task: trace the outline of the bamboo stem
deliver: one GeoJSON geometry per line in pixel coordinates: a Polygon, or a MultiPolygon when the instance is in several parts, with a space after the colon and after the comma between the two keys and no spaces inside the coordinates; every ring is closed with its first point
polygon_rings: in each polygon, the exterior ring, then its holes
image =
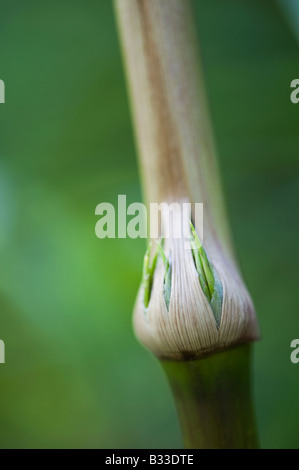
{"type": "Polygon", "coordinates": [[[153,202],[186,200],[192,202],[203,202],[205,209],[204,233],[207,246],[220,242],[214,239],[221,236],[221,243],[232,256],[232,250],[218,169],[214,143],[199,57],[198,44],[190,0],[115,0],[121,42],[126,68],[137,143],[139,152],[143,186],[147,203],[153,202]]]}
{"type": "MultiPolygon", "coordinates": [[[[136,302],[134,317],[135,330],[142,343],[161,359],[173,390],[187,448],[252,448],[257,446],[250,392],[250,347],[245,344],[258,338],[259,332],[252,302],[240,275],[234,256],[223,199],[198,50],[198,45],[190,0],[115,0],[124,59],[127,73],[136,137],[146,202],[199,202],[204,204],[204,238],[201,252],[207,268],[205,272],[212,287],[209,299],[204,292],[205,279],[199,280],[200,268],[196,269],[191,251],[185,249],[182,240],[166,240],[164,257],[167,263],[157,262],[146,283],[142,283],[136,302]],[[214,292],[218,297],[219,315],[215,316],[214,292]],[[165,295],[165,263],[168,268],[167,299],[165,295]]],[[[199,248],[203,240],[198,240],[199,248]]]]}
{"type": "Polygon", "coordinates": [[[181,362],[163,361],[162,365],[167,375],[174,395],[186,448],[201,449],[252,449],[258,447],[258,443],[251,394],[251,358],[250,351],[251,345],[244,345],[202,359],[181,362]]]}

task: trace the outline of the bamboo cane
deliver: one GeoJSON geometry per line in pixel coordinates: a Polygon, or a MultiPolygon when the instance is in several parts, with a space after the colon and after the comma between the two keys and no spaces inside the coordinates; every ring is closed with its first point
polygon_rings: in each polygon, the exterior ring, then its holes
{"type": "Polygon", "coordinates": [[[171,238],[147,251],[141,286],[137,298],[134,314],[135,331],[140,341],[161,360],[173,390],[186,446],[193,448],[252,448],[257,446],[250,387],[250,343],[258,338],[259,332],[253,305],[238,268],[231,240],[223,198],[200,61],[193,15],[189,0],[115,0],[120,35],[127,75],[145,199],[147,203],[204,203],[204,241],[198,235],[200,227],[191,225],[192,240],[188,251],[182,240],[171,238]]]}

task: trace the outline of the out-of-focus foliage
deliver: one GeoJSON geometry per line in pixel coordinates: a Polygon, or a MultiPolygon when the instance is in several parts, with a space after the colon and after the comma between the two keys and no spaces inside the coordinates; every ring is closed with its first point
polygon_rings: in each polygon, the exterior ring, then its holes
{"type": "MultiPolygon", "coordinates": [[[[128,203],[141,199],[131,121],[111,0],[53,0],[49,1],[2,1],[0,21],[0,77],[6,83],[6,105],[0,105],[0,338],[5,341],[7,363],[0,366],[0,447],[27,447],[174,448],[182,445],[171,394],[159,365],[135,340],[131,326],[131,312],[141,275],[144,240],[98,240],[94,234],[96,204],[105,201],[116,203],[118,194],[127,194],[128,203]]],[[[262,444],[267,447],[297,447],[298,370],[289,360],[291,339],[298,337],[299,321],[296,303],[298,251],[296,247],[298,228],[296,197],[298,161],[298,108],[289,101],[289,82],[298,76],[298,46],[276,3],[265,0],[200,1],[195,5],[205,71],[224,184],[237,251],[258,311],[263,337],[255,353],[255,389],[262,444]]]]}

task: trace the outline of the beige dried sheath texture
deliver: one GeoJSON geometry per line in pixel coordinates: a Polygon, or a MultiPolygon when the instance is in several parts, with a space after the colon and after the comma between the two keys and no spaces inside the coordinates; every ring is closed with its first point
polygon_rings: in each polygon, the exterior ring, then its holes
{"type": "MultiPolygon", "coordinates": [[[[199,356],[258,338],[258,328],[252,303],[238,269],[232,248],[223,199],[198,53],[198,46],[192,10],[188,0],[115,0],[117,14],[129,87],[145,197],[147,203],[156,202],[190,202],[193,209],[195,203],[203,203],[204,213],[204,240],[197,240],[197,246],[186,248],[186,240],[172,238],[164,240],[164,246],[157,250],[154,242],[146,258],[143,279],[135,306],[134,321],[136,333],[142,343],[160,357],[171,359],[181,359],[199,356]],[[157,258],[151,269],[147,265],[157,252],[157,258]],[[206,259],[208,270],[204,266],[206,259]],[[209,283],[209,272],[212,278],[209,283]]],[[[200,227],[195,226],[195,232],[200,234],[200,227]]],[[[190,217],[194,222],[194,211],[190,217]]]]}
{"type": "Polygon", "coordinates": [[[249,295],[234,264],[221,250],[216,248],[209,251],[209,259],[220,280],[223,294],[222,296],[220,324],[218,325],[210,303],[202,289],[191,249],[186,248],[187,241],[182,238],[165,240],[165,254],[169,259],[171,272],[170,293],[170,299],[168,307],[165,297],[165,266],[159,255],[153,275],[152,286],[148,305],[144,305],[144,292],[145,286],[142,281],[137,298],[134,313],[134,320],[135,330],[141,342],[159,357],[166,359],[185,359],[203,356],[216,350],[221,350],[228,347],[257,339],[258,331],[253,305],[249,295]]]}

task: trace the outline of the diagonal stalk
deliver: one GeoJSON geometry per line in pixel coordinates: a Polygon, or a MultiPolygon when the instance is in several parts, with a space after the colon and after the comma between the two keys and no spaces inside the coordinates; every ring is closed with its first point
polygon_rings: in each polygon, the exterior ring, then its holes
{"type": "MultiPolygon", "coordinates": [[[[190,0],[115,0],[121,42],[127,74],[145,201],[149,204],[153,202],[181,203],[185,201],[204,204],[204,241],[198,239],[199,226],[191,227],[194,241],[189,251],[181,240],[167,239],[159,253],[155,267],[141,284],[135,307],[134,318],[135,331],[140,341],[161,360],[170,382],[176,402],[186,446],[192,448],[252,448],[257,446],[250,386],[250,342],[258,339],[259,333],[253,305],[237,266],[231,240],[224,204],[198,50],[198,45],[190,0]]],[[[144,272],[149,272],[147,264],[144,272]]]]}

